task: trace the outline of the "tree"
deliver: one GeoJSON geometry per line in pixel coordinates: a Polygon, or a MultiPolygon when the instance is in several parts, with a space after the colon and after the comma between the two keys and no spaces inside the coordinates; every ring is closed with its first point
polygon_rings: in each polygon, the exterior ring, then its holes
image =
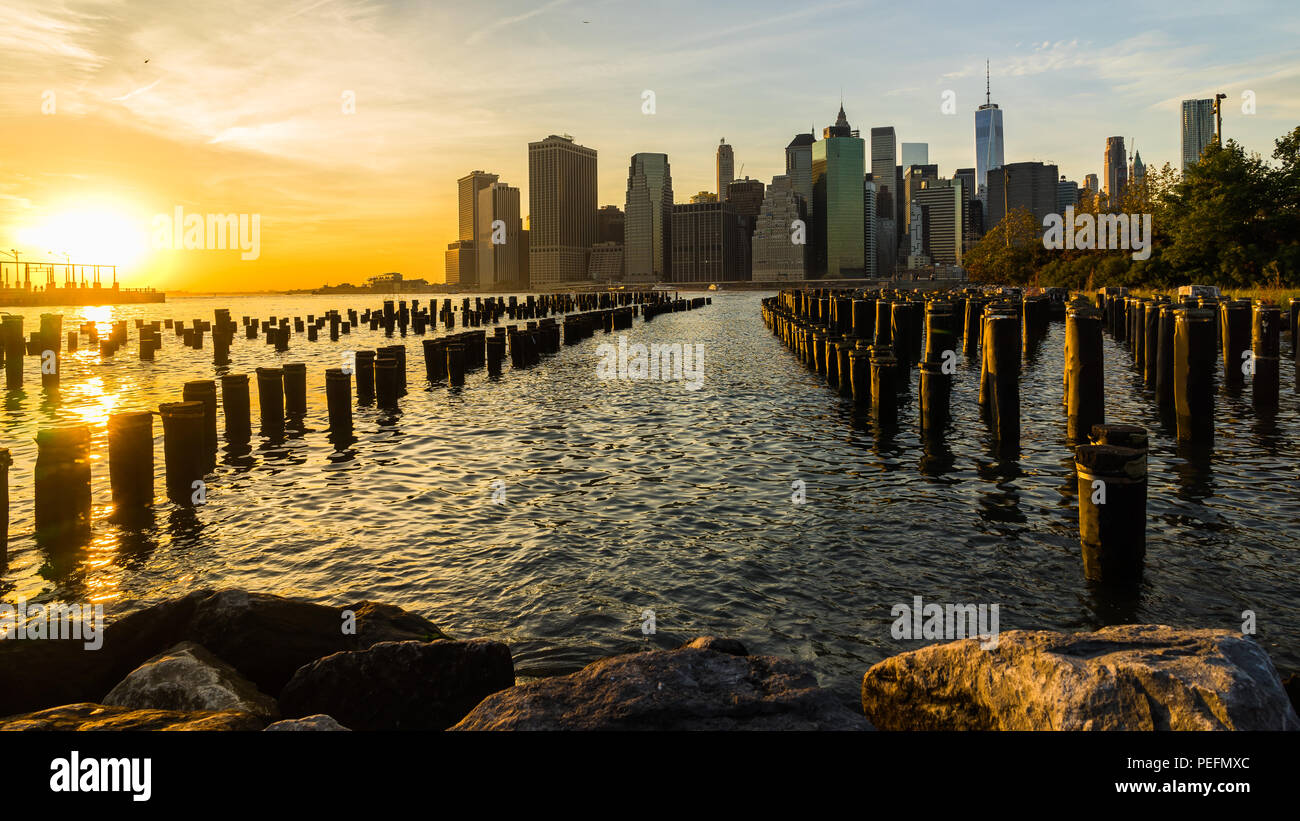
{"type": "Polygon", "coordinates": [[[1022,285],[1027,283],[1047,261],[1042,244],[1042,228],[1028,208],[1017,208],[1011,210],[999,223],[986,233],[964,257],[964,264],[972,280],[976,282],[995,284],[1022,285]]]}

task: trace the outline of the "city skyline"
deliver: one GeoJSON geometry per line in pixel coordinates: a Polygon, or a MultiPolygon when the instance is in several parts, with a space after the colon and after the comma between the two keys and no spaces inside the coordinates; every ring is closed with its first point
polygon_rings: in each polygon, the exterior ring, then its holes
{"type": "Polygon", "coordinates": [[[1123,135],[1151,167],[1181,166],[1181,101],[1224,93],[1224,134],[1267,158],[1274,138],[1300,119],[1295,38],[1300,29],[1274,6],[1252,16],[1205,6],[1113,7],[1130,32],[1115,38],[1102,13],[1070,21],[1026,5],[992,24],[960,5],[932,33],[961,34],[960,49],[934,50],[900,35],[866,56],[851,45],[873,26],[908,32],[928,17],[917,11],[841,1],[797,9],[761,3],[713,8],[668,4],[652,16],[610,3],[487,4],[471,9],[305,2],[275,13],[242,2],[221,13],[187,2],[159,11],[145,28],[121,4],[11,5],[4,13],[13,70],[1,82],[0,108],[11,124],[0,144],[6,183],[0,194],[0,246],[34,259],[114,263],[121,256],[123,283],[176,289],[299,287],[358,280],[388,269],[441,282],[447,245],[458,236],[455,180],[480,168],[518,186],[529,203],[527,143],[566,133],[606,159],[597,181],[597,205],[623,202],[628,158],[641,151],[668,154],[680,193],[716,188],[716,147],[724,136],[735,152],[735,175],[767,182],[785,171],[785,148],[795,134],[830,126],[840,99],[858,129],[893,126],[899,143],[925,143],[943,178],[974,164],[973,111],[984,101],[985,59],[990,63],[992,98],[1006,118],[1005,162],[1053,162],[1069,180],[1101,173],[1106,136],[1123,135]],[[180,205],[188,212],[261,214],[261,255],[252,261],[229,252],[155,252],[147,246],[149,220],[180,205]],[[1243,115],[1241,94],[1255,92],[1257,114],[1243,115]],[[757,50],[781,55],[755,64],[743,59],[757,50]],[[283,40],[281,26],[297,32],[293,42],[283,40]],[[955,112],[940,110],[950,90],[955,112]]]}

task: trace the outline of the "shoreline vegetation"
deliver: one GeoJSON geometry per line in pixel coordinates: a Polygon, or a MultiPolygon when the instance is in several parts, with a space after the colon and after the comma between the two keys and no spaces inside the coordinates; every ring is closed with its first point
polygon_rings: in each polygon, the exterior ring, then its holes
{"type": "Polygon", "coordinates": [[[1043,246],[1043,229],[1027,209],[1014,209],[970,250],[963,260],[972,284],[994,283],[1093,291],[1101,287],[1120,286],[1135,289],[1168,290],[1184,284],[1216,283],[1225,290],[1273,299],[1300,294],[1300,212],[1300,130],[1299,126],[1276,140],[1271,164],[1257,154],[1249,154],[1232,139],[1223,146],[1211,141],[1199,162],[1180,173],[1167,162],[1161,169],[1149,169],[1139,183],[1131,180],[1120,203],[1107,204],[1104,196],[1085,191],[1077,210],[1076,220],[1100,214],[1152,215],[1151,257],[1135,261],[1130,250],[1051,250],[1043,246]]]}
{"type": "Polygon", "coordinates": [[[392,605],[367,602],[332,608],[266,593],[201,590],[126,614],[105,628],[103,646],[95,652],[62,640],[0,640],[0,730],[300,730],[1081,730],[1300,730],[1293,701],[1299,697],[1296,675],[1283,682],[1265,650],[1249,637],[1225,630],[1130,624],[1077,633],[1025,630],[1004,631],[992,647],[973,637],[938,643],[889,657],[864,671],[860,703],[854,709],[820,686],[806,662],[751,654],[738,640],[704,636],[676,648],[627,653],[597,660],[575,673],[517,681],[509,648],[498,640],[449,638],[431,621],[392,605]]]}

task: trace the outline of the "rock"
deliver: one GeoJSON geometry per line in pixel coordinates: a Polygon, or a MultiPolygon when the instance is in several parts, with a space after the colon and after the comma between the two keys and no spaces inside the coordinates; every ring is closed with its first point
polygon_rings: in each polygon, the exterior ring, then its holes
{"type": "Polygon", "coordinates": [[[102,704],[130,708],[181,711],[243,711],[271,721],[279,717],[278,705],[274,699],[261,692],[233,668],[193,642],[183,642],[149,660],[129,674],[102,699],[102,704]]]}
{"type": "Polygon", "coordinates": [[[48,707],[81,702],[93,702],[144,661],[185,639],[186,629],[199,601],[211,595],[211,591],[197,591],[186,596],[130,613],[116,620],[103,631],[103,644],[99,650],[87,653],[81,642],[57,640],[0,640],[0,715],[23,713],[48,707]]]}
{"type": "Polygon", "coordinates": [[[864,712],[881,730],[1295,730],[1300,724],[1267,653],[1254,641],[1228,630],[1180,629],[1159,625],[1129,625],[1070,635],[1051,631],[1012,631],[1000,633],[995,649],[983,650],[975,638],[931,646],[890,658],[872,667],[864,676],[861,693],[864,712]]]}
{"type": "Polygon", "coordinates": [[[318,714],[297,719],[281,720],[267,726],[264,731],[350,731],[349,728],[343,726],[330,716],[318,714]]]}
{"type": "Polygon", "coordinates": [[[267,693],[278,694],[299,667],[317,659],[342,651],[365,649],[377,643],[400,641],[427,641],[446,638],[433,623],[393,606],[367,602],[342,608],[329,607],[268,595],[227,589],[199,602],[187,635],[233,666],[267,693]],[[343,634],[341,615],[347,609],[355,614],[355,635],[343,634]]]}
{"type": "Polygon", "coordinates": [[[330,607],[269,595],[233,590],[220,591],[202,590],[121,616],[104,630],[102,648],[88,653],[81,642],[57,640],[0,640],[0,715],[23,713],[63,704],[95,701],[141,664],[181,642],[193,640],[252,680],[261,691],[275,697],[297,668],[317,658],[340,651],[362,649],[378,642],[446,638],[432,622],[393,606],[369,602],[342,607],[330,607]],[[343,610],[352,610],[356,620],[354,635],[343,634],[343,610]]]}
{"type": "Polygon", "coordinates": [[[0,719],[0,732],[7,731],[259,731],[266,722],[252,714],[236,711],[187,711],[136,709],[90,703],[77,703],[0,719]]]}
{"type": "Polygon", "coordinates": [[[281,712],[288,718],[326,712],[354,730],[443,730],[460,720],[486,696],[514,684],[513,664],[507,645],[484,640],[458,641],[442,640],[430,642],[407,641],[378,643],[368,649],[335,653],[300,667],[280,695],[281,712]]]}
{"type": "MultiPolygon", "coordinates": [[[[799,662],[767,656],[746,656],[695,647],[693,643],[677,650],[641,652],[598,661],[573,674],[520,685],[489,696],[452,730],[871,730],[870,723],[818,686],[810,667],[799,662]]],[[[727,642],[721,645],[734,649],[738,642],[727,642]]]]}
{"type": "Polygon", "coordinates": [[[682,646],[686,648],[709,650],[739,656],[747,656],[748,652],[745,646],[738,640],[711,636],[702,636],[682,646]]]}

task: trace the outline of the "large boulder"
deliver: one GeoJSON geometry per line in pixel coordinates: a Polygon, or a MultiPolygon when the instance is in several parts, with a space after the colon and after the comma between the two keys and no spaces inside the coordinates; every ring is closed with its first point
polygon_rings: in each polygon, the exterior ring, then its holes
{"type": "Polygon", "coordinates": [[[364,650],[335,653],[300,667],[280,695],[281,712],[288,718],[326,713],[353,730],[443,730],[460,720],[486,696],[514,684],[513,664],[507,645],[484,640],[458,641],[441,640],[430,642],[382,642],[364,650]]]}
{"type": "Polygon", "coordinates": [[[194,642],[183,642],[139,666],[112,689],[101,701],[106,705],[145,709],[185,711],[238,711],[250,713],[271,721],[279,717],[278,705],[274,699],[261,692],[233,668],[194,642]]]}
{"type": "Polygon", "coordinates": [[[811,669],[803,663],[774,657],[747,656],[739,642],[705,637],[677,650],[641,652],[598,661],[573,674],[523,684],[489,696],[452,730],[871,730],[870,723],[818,686],[811,669]]]}
{"type": "Polygon", "coordinates": [[[76,703],[0,719],[0,732],[7,731],[261,731],[266,722],[258,716],[238,711],[185,711],[138,709],[89,703],[76,703]]]}
{"type": "Polygon", "coordinates": [[[324,656],[343,651],[365,649],[377,643],[397,641],[428,641],[447,638],[433,623],[391,605],[365,602],[340,608],[318,605],[270,595],[227,589],[199,602],[186,637],[198,642],[257,684],[263,692],[277,695],[299,667],[324,656]],[[355,633],[343,633],[345,610],[355,615],[355,633]]]}
{"type": "Polygon", "coordinates": [[[343,726],[333,718],[327,715],[318,714],[297,719],[287,719],[278,721],[267,726],[263,732],[282,731],[349,731],[349,728],[343,726]]]}
{"type": "Polygon", "coordinates": [[[878,728],[896,730],[1300,730],[1300,723],[1267,653],[1252,640],[1229,630],[1181,629],[1158,625],[1129,625],[1070,635],[1051,631],[1012,631],[1000,633],[995,649],[981,649],[979,640],[969,639],[931,646],[886,659],[865,673],[861,693],[864,712],[878,728]]]}
{"type": "Polygon", "coordinates": [[[265,693],[275,696],[297,668],[317,658],[339,651],[361,649],[382,641],[429,640],[446,637],[432,622],[394,606],[368,602],[339,607],[329,607],[271,595],[234,590],[202,590],[121,616],[104,630],[102,648],[88,652],[80,641],[48,640],[0,640],[0,717],[64,704],[95,701],[141,664],[184,640],[195,641],[236,669],[265,693]],[[347,610],[355,616],[355,633],[342,632],[352,625],[343,618],[347,610]]]}

